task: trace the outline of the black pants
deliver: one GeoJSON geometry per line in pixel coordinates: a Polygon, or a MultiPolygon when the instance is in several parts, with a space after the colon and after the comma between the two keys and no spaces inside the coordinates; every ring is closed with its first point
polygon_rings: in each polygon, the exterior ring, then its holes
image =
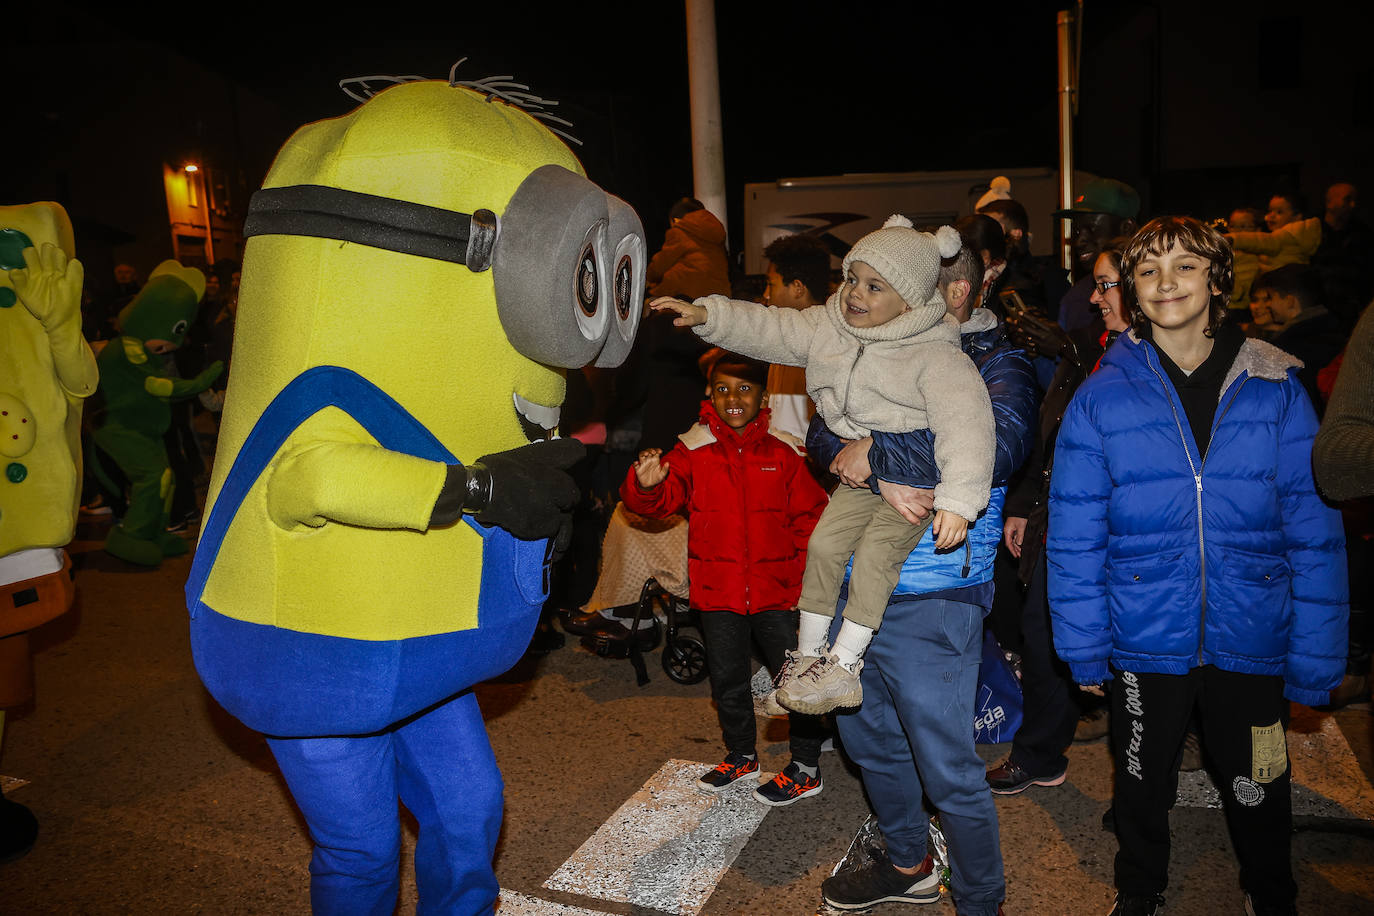
{"type": "MultiPolygon", "coordinates": [[[[757,643],[767,668],[776,675],[785,659],[785,652],[797,646],[798,615],[796,611],[776,610],[744,614],[722,611],[700,612],[700,618],[705,642],[710,683],[727,751],[747,755],[756,754],[756,726],[751,687],[751,640],[757,643]]],[[[823,728],[818,717],[791,713],[789,733],[792,758],[801,765],[814,766],[818,764],[823,728]]]]}
{"type": "Polygon", "coordinates": [[[1023,598],[1025,591],[1018,574],[1019,561],[1012,556],[1004,544],[999,544],[994,559],[994,599],[985,620],[985,625],[991,629],[1000,647],[1024,655],[1023,641],[1029,638],[1024,632],[1022,622],[1023,598]]]}
{"type": "Polygon", "coordinates": [[[1022,663],[1023,721],[1014,738],[1010,759],[1034,776],[1051,776],[1063,772],[1069,762],[1064,752],[1072,742],[1081,711],[1078,698],[1080,692],[1074,684],[1068,668],[1057,656],[1052,641],[1047,590],[1047,566],[1043,550],[1026,593],[1022,610],[1021,629],[1023,638],[1022,663]]]}
{"type": "Polygon", "coordinates": [[[1124,894],[1141,896],[1163,892],[1166,886],[1170,847],[1169,814],[1176,783],[1179,749],[1194,707],[1199,711],[1205,749],[1219,788],[1232,839],[1240,864],[1240,884],[1253,898],[1257,911],[1292,911],[1297,891],[1290,865],[1291,785],[1285,734],[1288,709],[1281,677],[1239,674],[1204,665],[1183,675],[1119,672],[1112,693],[1112,723],[1116,769],[1113,800],[1119,848],[1115,862],[1116,887],[1124,894]]]}
{"type": "Polygon", "coordinates": [[[174,490],[168,518],[173,522],[189,519],[197,511],[196,476],[205,467],[191,424],[191,405],[187,402],[179,402],[171,404],[171,423],[164,435],[164,443],[170,468],[174,477],[174,490]]]}

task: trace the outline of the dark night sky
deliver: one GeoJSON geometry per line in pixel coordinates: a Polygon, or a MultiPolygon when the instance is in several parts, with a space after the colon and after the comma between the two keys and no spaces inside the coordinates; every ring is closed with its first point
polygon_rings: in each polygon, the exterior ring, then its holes
{"type": "MultiPolygon", "coordinates": [[[[1027,0],[1008,4],[947,4],[867,2],[721,3],[716,6],[728,197],[737,208],[743,182],[797,175],[1053,164],[1055,160],[1055,11],[1069,0],[1027,0]],[[992,100],[1009,93],[1021,102],[999,106],[992,100]]],[[[279,102],[296,124],[341,114],[354,105],[335,85],[340,77],[373,74],[445,75],[455,59],[470,57],[460,72],[470,78],[511,73],[547,97],[558,99],[585,145],[577,150],[592,177],[639,207],[648,224],[691,186],[690,134],[683,4],[653,1],[631,5],[404,3],[362,14],[341,11],[322,21],[283,14],[284,4],[235,3],[213,14],[142,12],[136,7],[75,4],[114,33],[163,43],[279,102]]],[[[1088,16],[1108,17],[1110,4],[1091,4],[1088,16]]]]}

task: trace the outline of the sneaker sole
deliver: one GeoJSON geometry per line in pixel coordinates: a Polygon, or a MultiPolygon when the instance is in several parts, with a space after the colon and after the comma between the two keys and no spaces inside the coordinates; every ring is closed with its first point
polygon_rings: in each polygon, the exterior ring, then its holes
{"type": "Polygon", "coordinates": [[[757,776],[758,771],[756,770],[749,773],[744,774],[732,781],[719,786],[715,786],[698,780],[696,783],[697,790],[703,793],[711,795],[716,795],[724,791],[737,783],[741,780],[753,776],[757,776]]]}
{"type": "Polygon", "coordinates": [[[891,902],[895,903],[928,904],[939,902],[941,896],[938,887],[938,879],[929,891],[918,895],[909,892],[900,894],[889,895],[854,903],[841,903],[823,895],[823,899],[826,904],[836,909],[848,911],[865,910],[882,903],[891,902]]]}
{"type": "Polygon", "coordinates": [[[770,716],[787,716],[790,711],[776,701],[775,694],[770,694],[761,699],[759,706],[759,710],[765,715],[770,716]]]}
{"type": "Polygon", "coordinates": [[[990,787],[991,793],[999,795],[1012,795],[1019,794],[1032,786],[1055,787],[1063,784],[1066,780],[1067,770],[1056,777],[1045,779],[1033,779],[1014,787],[1004,788],[990,787]]]}
{"type": "Polygon", "coordinates": [[[820,794],[824,786],[823,781],[812,788],[795,796],[780,800],[772,800],[761,794],[761,790],[755,790],[752,797],[757,801],[765,805],[772,807],[785,807],[805,798],[820,794]]]}
{"type": "Polygon", "coordinates": [[[837,698],[820,701],[792,700],[790,702],[779,698],[779,704],[790,711],[808,715],[821,715],[838,708],[851,708],[860,706],[862,702],[862,693],[850,694],[837,698]]]}

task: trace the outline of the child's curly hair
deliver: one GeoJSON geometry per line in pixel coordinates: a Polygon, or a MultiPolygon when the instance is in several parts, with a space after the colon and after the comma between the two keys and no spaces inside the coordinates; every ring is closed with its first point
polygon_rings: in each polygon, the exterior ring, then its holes
{"type": "Polygon", "coordinates": [[[1150,322],[1139,305],[1134,285],[1134,272],[1140,261],[1149,256],[1162,256],[1176,245],[1209,262],[1209,284],[1220,291],[1211,296],[1208,327],[1205,332],[1210,337],[1225,324],[1230,296],[1234,286],[1234,257],[1231,245],[1221,233],[1193,217],[1181,216],[1163,216],[1151,220],[1132,237],[1122,253],[1120,274],[1130,307],[1132,326],[1137,335],[1144,333],[1150,322]]]}

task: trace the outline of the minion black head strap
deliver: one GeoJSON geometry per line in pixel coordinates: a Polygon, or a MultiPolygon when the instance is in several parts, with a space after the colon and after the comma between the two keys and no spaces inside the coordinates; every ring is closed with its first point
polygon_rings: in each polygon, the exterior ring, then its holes
{"type": "Polygon", "coordinates": [[[633,209],[580,175],[557,165],[544,165],[525,176],[499,217],[484,208],[470,214],[328,186],[302,185],[262,189],[252,196],[244,235],[306,236],[346,241],[405,254],[463,264],[476,273],[490,268],[498,315],[509,342],[523,355],[547,365],[574,369],[594,361],[600,367],[617,367],[627,356],[639,325],[647,262],[642,226],[633,209]]]}
{"type": "Polygon", "coordinates": [[[470,214],[327,186],[297,185],[258,190],[251,198],[244,233],[245,238],[260,235],[287,235],[325,238],[353,242],[400,253],[463,264],[476,273],[489,269],[499,230],[499,218],[490,210],[480,209],[470,214]]]}

